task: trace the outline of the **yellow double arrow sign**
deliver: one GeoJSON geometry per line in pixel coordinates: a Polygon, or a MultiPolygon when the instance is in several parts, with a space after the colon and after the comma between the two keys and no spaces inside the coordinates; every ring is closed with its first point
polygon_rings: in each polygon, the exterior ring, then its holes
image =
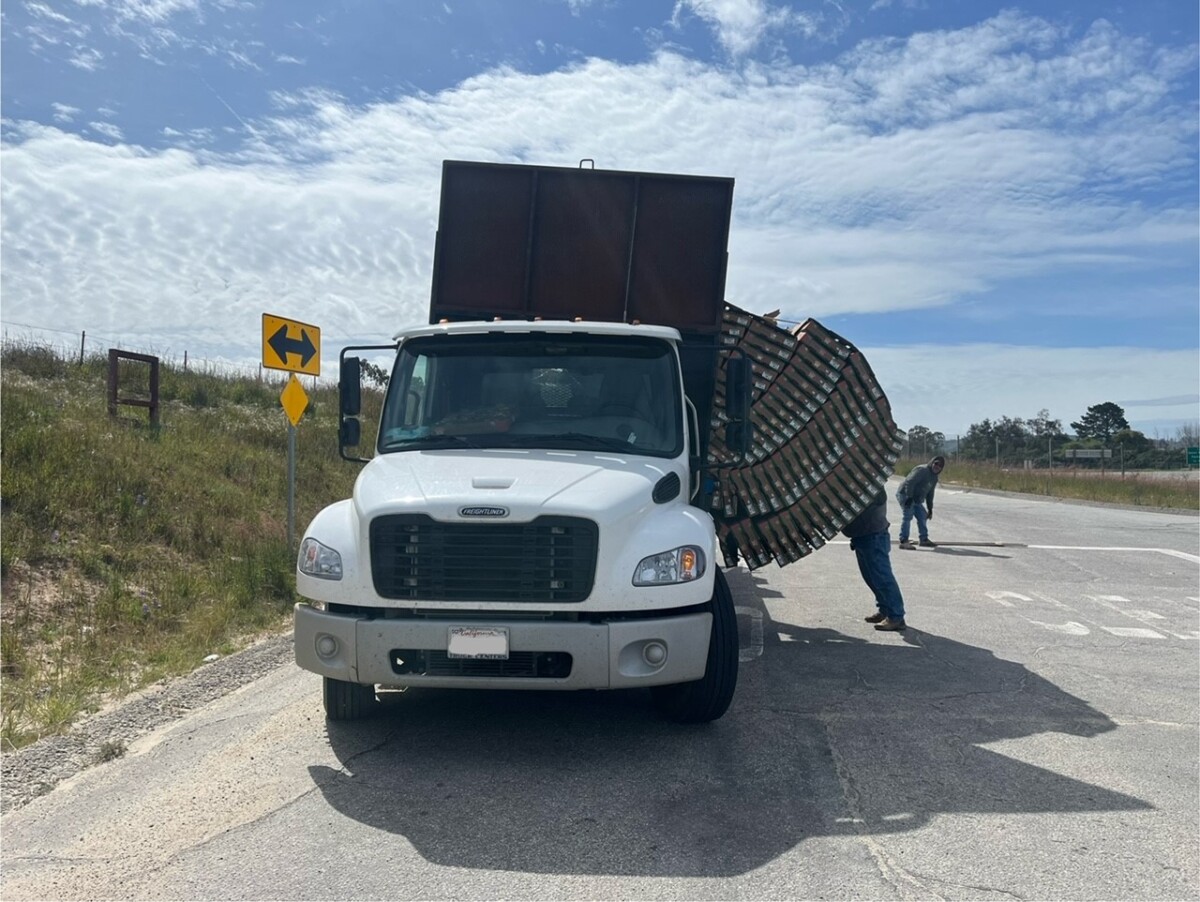
{"type": "Polygon", "coordinates": [[[316,376],[320,376],[320,329],[312,325],[264,313],[262,317],[262,362],[265,367],[316,376]]]}

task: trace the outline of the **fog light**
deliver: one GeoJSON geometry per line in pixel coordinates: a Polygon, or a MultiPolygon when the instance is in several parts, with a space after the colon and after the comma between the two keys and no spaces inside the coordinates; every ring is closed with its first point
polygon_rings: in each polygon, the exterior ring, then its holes
{"type": "Polygon", "coordinates": [[[316,651],[319,657],[326,659],[333,657],[337,653],[338,647],[338,642],[333,636],[326,634],[322,634],[316,640],[316,651]]]}
{"type": "Polygon", "coordinates": [[[653,667],[659,667],[664,663],[667,657],[667,648],[662,642],[656,641],[646,642],[643,648],[642,653],[643,658],[646,663],[653,667]]]}

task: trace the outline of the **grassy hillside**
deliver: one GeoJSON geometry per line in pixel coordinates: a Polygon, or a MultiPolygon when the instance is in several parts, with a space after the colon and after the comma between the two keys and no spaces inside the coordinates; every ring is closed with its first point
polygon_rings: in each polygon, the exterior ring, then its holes
{"type": "MultiPolygon", "coordinates": [[[[210,653],[229,653],[264,631],[285,628],[294,599],[294,552],[287,544],[287,420],[279,402],[283,373],[269,381],[161,368],[161,426],[152,429],[146,410],[122,405],[115,420],[107,412],[107,358],[67,361],[48,348],[7,343],[0,351],[3,466],[0,476],[2,602],[0,606],[0,745],[11,749],[65,728],[82,712],[162,677],[195,669],[210,653]]],[[[338,458],[336,444],[336,390],[305,384],[312,404],[297,430],[296,537],[314,513],[329,502],[348,495],[359,468],[338,458]]],[[[148,365],[122,364],[121,397],[148,396],[148,365]]]]}

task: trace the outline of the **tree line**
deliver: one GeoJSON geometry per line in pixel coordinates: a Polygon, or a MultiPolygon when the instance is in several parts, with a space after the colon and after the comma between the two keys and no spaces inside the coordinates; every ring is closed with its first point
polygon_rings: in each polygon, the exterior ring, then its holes
{"type": "MultiPolygon", "coordinates": [[[[965,434],[958,436],[955,451],[959,459],[974,460],[1021,466],[1029,459],[1037,467],[1071,465],[1105,467],[1121,466],[1144,469],[1178,467],[1184,462],[1183,449],[1200,445],[1200,426],[1195,424],[1179,428],[1174,438],[1149,437],[1131,428],[1122,407],[1110,401],[1088,407],[1079,420],[1069,424],[1073,432],[1066,432],[1060,419],[1051,418],[1048,409],[1041,409],[1035,417],[1026,419],[1003,416],[995,420],[988,418],[971,425],[965,434]],[[1067,452],[1084,450],[1111,451],[1110,458],[1077,458],[1067,452]]],[[[919,425],[908,430],[906,453],[917,458],[949,451],[946,435],[919,425]]]]}

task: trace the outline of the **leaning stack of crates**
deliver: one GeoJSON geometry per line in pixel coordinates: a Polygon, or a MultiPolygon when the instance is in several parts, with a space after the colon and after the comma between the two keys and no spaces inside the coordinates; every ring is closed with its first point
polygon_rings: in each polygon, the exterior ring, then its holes
{"type": "Polygon", "coordinates": [[[894,423],[887,398],[862,354],[853,345],[811,319],[788,331],[771,320],[726,304],[721,335],[722,346],[750,357],[753,371],[751,414],[753,436],[748,457],[731,466],[736,457],[725,447],[724,365],[718,373],[709,455],[718,482],[712,502],[727,567],[736,564],[739,556],[751,570],[773,561],[782,566],[815,551],[866,508],[890,476],[903,446],[903,434],[894,423]]]}

